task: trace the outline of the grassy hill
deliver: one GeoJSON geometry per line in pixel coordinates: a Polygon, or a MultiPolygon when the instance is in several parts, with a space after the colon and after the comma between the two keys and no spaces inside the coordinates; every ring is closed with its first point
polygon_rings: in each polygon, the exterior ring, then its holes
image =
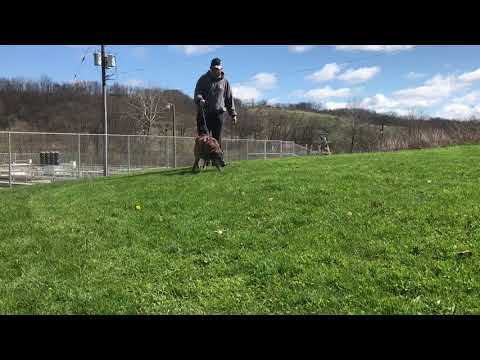
{"type": "Polygon", "coordinates": [[[480,150],[478,145],[426,150],[235,162],[221,174],[211,170],[195,175],[184,169],[141,175],[45,185],[0,192],[0,313],[5,314],[216,314],[464,314],[479,313],[480,195],[478,189],[480,150]]]}
{"type": "Polygon", "coordinates": [[[295,129],[296,137],[301,144],[303,139],[303,141],[311,142],[319,142],[318,134],[325,131],[329,133],[329,142],[340,148],[346,148],[351,140],[351,120],[345,117],[300,110],[294,110],[278,108],[255,108],[247,109],[248,113],[252,115],[258,121],[268,118],[268,122],[275,122],[276,119],[282,119],[283,123],[279,121],[284,132],[280,137],[289,137],[288,129],[289,125],[295,129]]]}
{"type": "MultiPolygon", "coordinates": [[[[328,132],[328,140],[332,151],[336,153],[341,153],[350,152],[352,132],[352,121],[348,114],[331,114],[308,111],[269,107],[259,107],[257,108],[250,108],[246,111],[258,121],[262,121],[279,124],[283,131],[272,138],[294,138],[301,144],[310,143],[318,144],[320,141],[320,134],[324,132],[328,132]]],[[[379,134],[380,126],[372,123],[362,118],[357,120],[357,130],[356,143],[358,144],[360,138],[365,138],[367,132],[379,134]]],[[[392,121],[392,125],[389,124],[383,128],[386,137],[400,134],[403,130],[402,126],[392,121]]]]}

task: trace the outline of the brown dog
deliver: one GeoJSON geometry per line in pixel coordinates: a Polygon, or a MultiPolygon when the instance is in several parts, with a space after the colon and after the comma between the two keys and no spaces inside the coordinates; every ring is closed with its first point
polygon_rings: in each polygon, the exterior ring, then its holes
{"type": "Polygon", "coordinates": [[[195,140],[194,152],[195,160],[192,171],[197,173],[199,170],[199,160],[203,158],[203,168],[205,168],[206,163],[210,160],[219,172],[225,165],[223,158],[223,153],[217,140],[211,136],[205,135],[199,135],[195,140]]]}

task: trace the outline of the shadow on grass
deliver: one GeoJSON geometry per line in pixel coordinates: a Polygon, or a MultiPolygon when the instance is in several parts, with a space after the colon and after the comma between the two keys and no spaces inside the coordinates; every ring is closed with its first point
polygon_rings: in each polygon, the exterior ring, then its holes
{"type": "Polygon", "coordinates": [[[164,170],[152,171],[134,174],[128,175],[114,176],[110,176],[106,178],[100,177],[89,179],[90,180],[102,182],[120,181],[124,181],[129,178],[135,178],[149,176],[196,176],[204,172],[208,172],[212,171],[219,172],[215,169],[208,169],[200,171],[194,174],[191,167],[187,167],[185,168],[181,168],[168,170],[164,170]]]}
{"type": "MultiPolygon", "coordinates": [[[[192,171],[191,167],[187,167],[189,168],[181,168],[177,169],[167,170],[152,171],[135,174],[132,174],[128,176],[122,177],[124,178],[133,177],[138,178],[136,177],[153,176],[170,176],[191,175],[195,175],[192,171]]],[[[115,177],[110,178],[113,180],[115,177]]]]}
{"type": "Polygon", "coordinates": [[[187,167],[189,168],[178,169],[161,172],[159,173],[160,175],[169,176],[191,175],[193,176],[199,174],[193,172],[191,167],[187,167]]]}
{"type": "Polygon", "coordinates": [[[86,180],[105,182],[114,181],[123,181],[129,178],[135,178],[149,176],[154,176],[177,175],[188,175],[188,173],[191,173],[191,168],[180,168],[182,169],[166,170],[150,171],[138,173],[133,173],[129,175],[115,175],[106,177],[97,177],[90,179],[81,179],[86,180]]]}
{"type": "Polygon", "coordinates": [[[186,168],[167,171],[160,172],[158,173],[159,175],[170,176],[174,176],[189,175],[194,176],[198,175],[202,173],[209,172],[221,173],[224,171],[218,171],[216,168],[212,167],[207,167],[206,169],[202,169],[199,171],[194,173],[191,167],[186,168]]]}

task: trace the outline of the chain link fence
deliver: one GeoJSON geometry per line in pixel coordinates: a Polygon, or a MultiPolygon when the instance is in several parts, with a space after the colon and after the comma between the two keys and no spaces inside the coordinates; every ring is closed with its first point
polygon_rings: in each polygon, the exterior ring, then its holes
{"type": "MultiPolygon", "coordinates": [[[[29,185],[37,183],[99,176],[103,176],[103,160],[104,134],[25,132],[0,132],[0,184],[7,185],[24,184],[29,185]]],[[[163,169],[192,166],[194,160],[193,153],[195,138],[191,137],[124,135],[108,135],[108,164],[107,175],[128,174],[163,169]]],[[[222,139],[225,161],[265,159],[306,155],[308,149],[291,141],[240,139],[222,139]]]]}

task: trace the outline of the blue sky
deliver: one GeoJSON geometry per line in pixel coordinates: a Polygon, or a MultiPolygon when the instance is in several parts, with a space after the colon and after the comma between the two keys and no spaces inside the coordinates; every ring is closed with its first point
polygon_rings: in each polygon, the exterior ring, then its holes
{"type": "MultiPolygon", "coordinates": [[[[480,46],[445,45],[441,46],[389,45],[283,45],[222,45],[108,45],[107,52],[117,55],[116,81],[128,85],[161,87],[181,90],[191,96],[198,77],[206,71],[212,58],[219,57],[223,60],[227,78],[233,87],[234,95],[241,99],[266,100],[271,103],[291,103],[305,101],[320,103],[326,108],[336,108],[354,105],[382,112],[394,112],[406,114],[412,111],[421,114],[451,118],[464,119],[480,114],[480,46]]],[[[43,74],[59,82],[67,82],[87,80],[100,80],[100,69],[93,65],[93,52],[99,49],[99,45],[17,45],[2,45],[0,49],[0,76],[39,79],[43,74]]]]}

